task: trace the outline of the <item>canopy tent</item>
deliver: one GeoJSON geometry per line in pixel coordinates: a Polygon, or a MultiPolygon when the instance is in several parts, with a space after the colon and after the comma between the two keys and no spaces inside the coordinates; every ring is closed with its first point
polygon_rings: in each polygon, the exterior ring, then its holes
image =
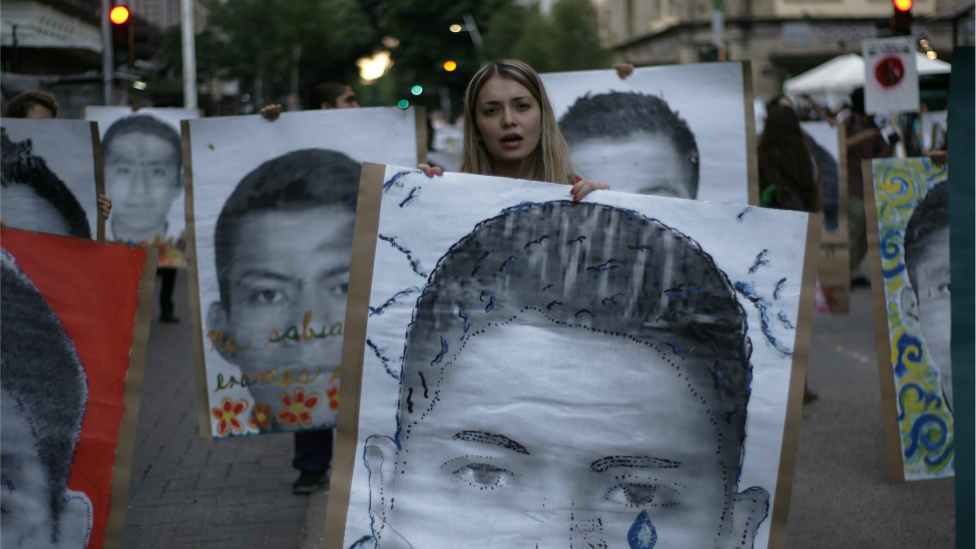
{"type": "MultiPolygon", "coordinates": [[[[785,81],[783,86],[784,94],[789,96],[808,95],[818,102],[835,110],[844,104],[853,90],[865,84],[865,68],[863,59],[860,55],[852,53],[839,56],[798,76],[785,81]]],[[[935,59],[929,59],[926,55],[916,52],[916,64],[919,75],[941,74],[950,73],[951,64],[935,59]]]]}

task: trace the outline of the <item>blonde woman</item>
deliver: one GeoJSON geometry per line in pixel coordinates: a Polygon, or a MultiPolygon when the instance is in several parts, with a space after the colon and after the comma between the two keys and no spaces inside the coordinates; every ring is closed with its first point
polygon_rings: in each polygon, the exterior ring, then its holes
{"type": "MultiPolygon", "coordinates": [[[[601,189],[608,190],[608,185],[578,177],[574,173],[568,147],[559,128],[545,89],[537,73],[528,65],[518,60],[503,60],[488,64],[476,73],[468,85],[464,99],[464,131],[460,172],[532,180],[571,185],[570,195],[577,201],[593,190],[601,189]]],[[[421,164],[420,168],[430,176],[443,174],[443,169],[421,164]]]]}

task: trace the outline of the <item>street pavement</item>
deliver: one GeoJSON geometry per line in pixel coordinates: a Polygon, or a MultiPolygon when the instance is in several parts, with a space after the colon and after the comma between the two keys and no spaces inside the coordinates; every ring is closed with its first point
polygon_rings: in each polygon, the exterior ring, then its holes
{"type": "MultiPolygon", "coordinates": [[[[212,441],[201,439],[198,432],[186,271],[180,270],[175,295],[180,324],[159,324],[157,297],[150,339],[123,542],[123,549],[175,548],[310,549],[322,547],[327,491],[308,496],[292,495],[290,484],[298,475],[290,466],[294,438],[288,435],[273,435],[212,441]]],[[[809,361],[808,385],[819,393],[819,399],[804,406],[791,501],[786,546],[791,549],[848,548],[954,548],[954,487],[952,479],[893,484],[888,483],[870,290],[861,287],[853,292],[850,315],[815,319],[809,361]]]]}

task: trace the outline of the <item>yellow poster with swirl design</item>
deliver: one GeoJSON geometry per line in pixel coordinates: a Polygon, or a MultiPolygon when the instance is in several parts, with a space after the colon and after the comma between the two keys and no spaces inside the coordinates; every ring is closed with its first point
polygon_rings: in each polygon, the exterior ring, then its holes
{"type": "Polygon", "coordinates": [[[886,414],[896,413],[905,481],[949,477],[954,475],[954,449],[950,349],[949,231],[947,169],[936,165],[928,158],[874,160],[871,164],[877,224],[880,265],[890,352],[890,373],[893,377],[895,410],[885,409],[886,414]]]}

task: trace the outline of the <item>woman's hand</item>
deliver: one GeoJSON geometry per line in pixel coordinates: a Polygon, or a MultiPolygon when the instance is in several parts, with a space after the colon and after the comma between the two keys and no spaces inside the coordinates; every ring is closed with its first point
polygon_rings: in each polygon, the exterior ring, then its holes
{"type": "Polygon", "coordinates": [[[104,220],[108,219],[112,206],[112,201],[105,195],[103,194],[98,196],[97,200],[99,216],[104,220]]]}
{"type": "Polygon", "coordinates": [[[613,64],[612,68],[616,70],[618,75],[620,79],[625,79],[632,74],[635,68],[633,64],[624,63],[613,64]]]}
{"type": "Polygon", "coordinates": [[[262,108],[258,113],[269,121],[275,121],[282,114],[283,110],[282,105],[278,104],[273,104],[262,108]]]}
{"type": "Polygon", "coordinates": [[[610,190],[609,185],[594,181],[585,179],[581,179],[575,183],[570,191],[574,201],[578,201],[594,190],[610,190]]]}
{"type": "Polygon", "coordinates": [[[433,167],[429,165],[425,164],[418,164],[418,169],[422,170],[428,177],[432,177],[436,175],[443,175],[445,171],[441,168],[437,167],[433,167]]]}

